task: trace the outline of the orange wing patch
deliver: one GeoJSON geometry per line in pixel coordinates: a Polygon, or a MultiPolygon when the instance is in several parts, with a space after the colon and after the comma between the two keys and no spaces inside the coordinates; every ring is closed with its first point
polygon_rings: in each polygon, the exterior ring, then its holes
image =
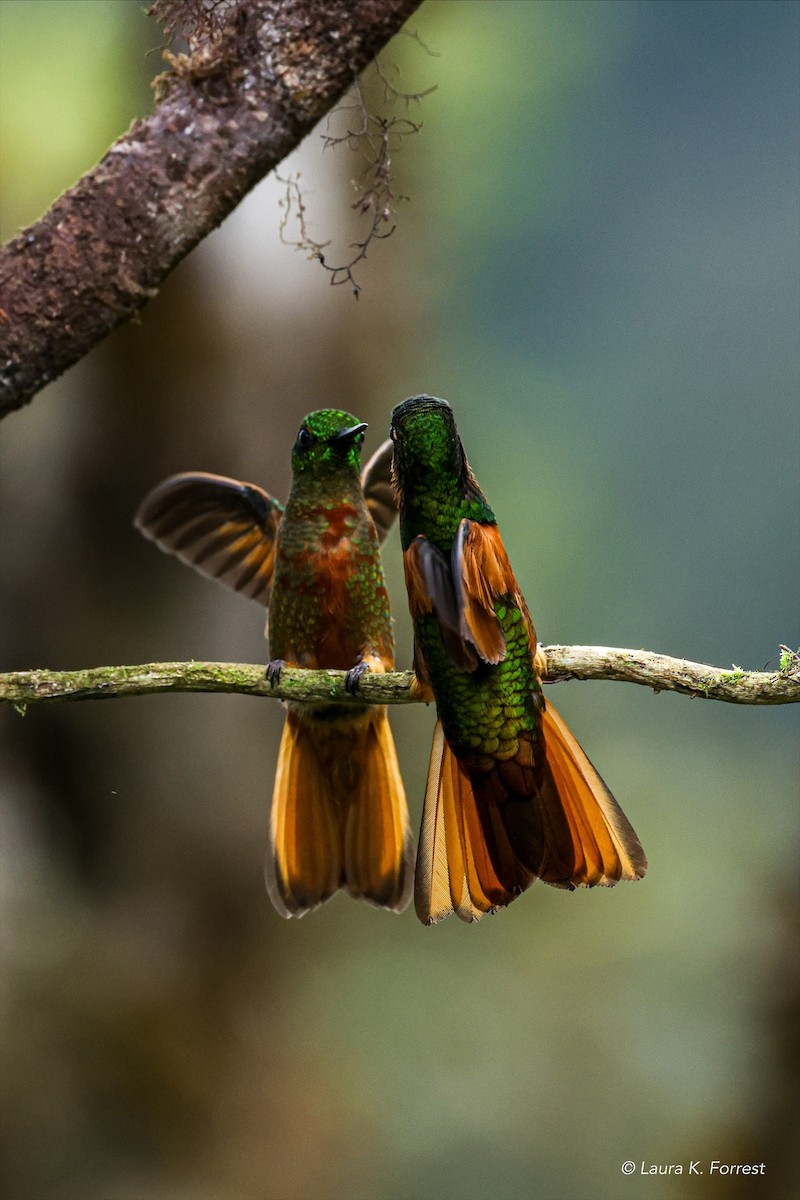
{"type": "Polygon", "coordinates": [[[421,544],[427,540],[420,535],[411,544],[403,555],[404,572],[411,618],[415,620],[419,617],[433,612],[433,601],[426,588],[425,577],[421,552],[421,544]]]}
{"type": "Polygon", "coordinates": [[[460,524],[453,549],[453,574],[455,579],[460,613],[460,631],[463,638],[474,646],[481,658],[488,663],[496,664],[504,660],[506,653],[505,639],[494,607],[496,600],[507,595],[521,608],[530,625],[526,606],[507,556],[498,527],[494,525],[486,525],[464,519],[460,524]]]}

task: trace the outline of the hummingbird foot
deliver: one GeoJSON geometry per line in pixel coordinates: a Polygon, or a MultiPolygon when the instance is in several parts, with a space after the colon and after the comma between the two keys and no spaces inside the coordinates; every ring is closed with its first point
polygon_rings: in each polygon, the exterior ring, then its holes
{"type": "Polygon", "coordinates": [[[358,689],[360,680],[364,673],[370,670],[369,663],[362,662],[348,671],[345,678],[345,691],[354,696],[358,689]]]}
{"type": "Polygon", "coordinates": [[[281,675],[283,669],[286,665],[285,660],[279,659],[275,659],[268,663],[266,669],[265,676],[272,687],[280,683],[281,675]]]}

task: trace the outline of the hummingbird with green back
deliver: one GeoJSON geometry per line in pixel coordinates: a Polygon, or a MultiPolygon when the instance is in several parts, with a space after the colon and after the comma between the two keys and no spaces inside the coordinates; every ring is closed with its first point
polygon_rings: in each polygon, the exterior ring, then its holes
{"type": "Polygon", "coordinates": [[[406,583],[415,639],[415,668],[421,694],[435,697],[438,717],[429,768],[416,868],[415,901],[418,917],[428,925],[454,912],[467,922],[507,905],[537,878],[564,890],[640,879],[648,866],[637,836],[590,761],[542,691],[541,680],[545,665],[529,612],[509,562],[494,515],[467,461],[450,406],[443,400],[422,394],[400,403],[392,412],[393,476],[398,497],[406,583]]]}
{"type": "MultiPolygon", "coordinates": [[[[391,442],[384,443],[359,475],[365,424],[341,410],[317,410],[302,422],[292,452],[292,485],[286,508],[258,486],[206,473],[186,473],[166,479],[145,498],[134,521],[143,534],[196,569],[269,608],[270,680],[277,681],[284,666],[347,671],[346,688],[355,694],[364,671],[391,671],[394,666],[392,623],[378,545],[397,516],[390,476],[391,442]]],[[[412,847],[405,796],[385,706],[330,704],[289,703],[278,758],[265,869],[268,891],[277,911],[286,917],[300,916],[322,904],[338,890],[399,912],[410,899],[413,876],[412,847]]]]}

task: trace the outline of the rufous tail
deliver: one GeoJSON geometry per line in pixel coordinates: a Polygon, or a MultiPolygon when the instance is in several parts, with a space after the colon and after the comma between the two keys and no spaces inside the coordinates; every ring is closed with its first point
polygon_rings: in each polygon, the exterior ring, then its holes
{"type": "Polygon", "coordinates": [[[412,842],[404,791],[386,709],[376,707],[357,714],[317,716],[289,709],[282,737],[272,804],[270,844],[266,853],[265,874],[269,895],[277,911],[286,917],[300,916],[324,903],[341,888],[352,896],[395,911],[403,910],[410,898],[413,880],[412,842]]]}
{"type": "Polygon", "coordinates": [[[647,869],[646,857],[631,825],[572,734],[549,702],[542,714],[541,741],[522,739],[516,759],[496,762],[489,772],[470,770],[454,756],[437,721],[430,762],[416,868],[415,908],[424,924],[435,923],[453,912],[464,921],[476,921],[485,913],[504,907],[538,878],[557,887],[569,889],[640,879],[647,869]]]}

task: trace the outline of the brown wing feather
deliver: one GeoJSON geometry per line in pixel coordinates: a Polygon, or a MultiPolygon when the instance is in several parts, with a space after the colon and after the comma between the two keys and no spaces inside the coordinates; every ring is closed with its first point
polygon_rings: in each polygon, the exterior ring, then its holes
{"type": "Polygon", "coordinates": [[[420,534],[403,553],[404,572],[408,598],[410,614],[413,621],[422,616],[432,613],[434,608],[433,600],[428,591],[426,583],[423,561],[422,545],[426,540],[420,534]]]}
{"type": "Polygon", "coordinates": [[[398,515],[398,502],[392,482],[392,468],[393,444],[388,438],[374,453],[362,471],[361,482],[366,504],[377,530],[379,541],[383,541],[391,528],[398,515]]]}
{"type": "Polygon", "coordinates": [[[506,654],[505,640],[494,606],[496,601],[508,597],[521,610],[534,654],[537,648],[535,628],[511,567],[497,526],[481,524],[464,519],[459,525],[450,561],[423,535],[418,535],[404,553],[405,577],[412,620],[435,612],[452,662],[461,670],[474,671],[480,659],[493,665],[503,661],[506,654]]]}
{"type": "Polygon", "coordinates": [[[274,567],[274,543],[283,508],[266,492],[255,485],[205,473],[185,473],[170,477],[155,488],[145,497],[134,518],[136,527],[163,550],[173,554],[205,576],[216,580],[267,607],[269,603],[274,567]]]}
{"type": "Polygon", "coordinates": [[[530,618],[505,550],[497,525],[487,525],[465,519],[460,523],[454,543],[452,566],[460,617],[459,626],[462,638],[473,645],[482,659],[493,665],[504,660],[506,653],[505,639],[495,611],[495,601],[508,596],[522,609],[530,628],[530,618]]]}
{"type": "Polygon", "coordinates": [[[413,621],[430,614],[436,615],[450,659],[459,670],[472,671],[478,666],[478,659],[473,646],[466,643],[461,635],[459,609],[450,564],[445,556],[435,545],[422,535],[418,535],[404,553],[404,569],[411,616],[413,621]]]}

